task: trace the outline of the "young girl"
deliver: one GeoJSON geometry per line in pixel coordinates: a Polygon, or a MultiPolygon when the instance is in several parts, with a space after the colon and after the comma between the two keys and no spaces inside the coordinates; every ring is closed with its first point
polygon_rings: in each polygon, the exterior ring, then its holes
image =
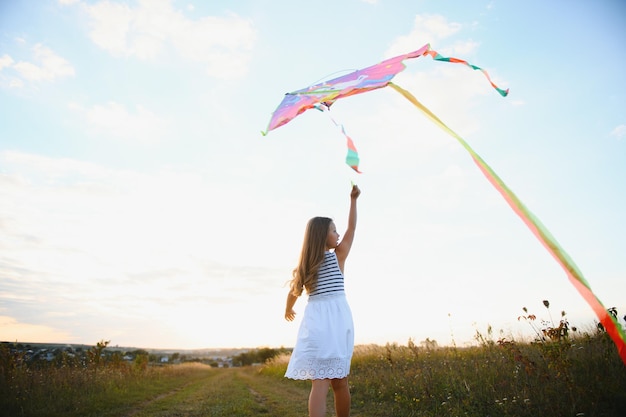
{"type": "Polygon", "coordinates": [[[357,200],[361,190],[354,184],[350,194],[351,200],[347,229],[341,242],[334,223],[331,218],[319,217],[313,218],[308,222],[298,265],[294,270],[286,304],[285,319],[292,322],[296,314],[292,307],[305,288],[308,295],[308,300],[298,334],[296,344],[292,353],[285,376],[294,379],[310,379],[312,383],[308,406],[310,417],[326,416],[326,397],[329,387],[332,386],[337,417],[349,417],[351,401],[347,378],[349,373],[354,344],[354,332],[351,311],[344,294],[344,263],[350,251],[354,236],[357,218],[357,200]]]}

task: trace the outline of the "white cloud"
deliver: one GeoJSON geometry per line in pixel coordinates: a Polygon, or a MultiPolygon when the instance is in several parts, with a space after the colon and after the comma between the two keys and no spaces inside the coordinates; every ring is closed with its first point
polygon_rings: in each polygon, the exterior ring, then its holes
{"type": "Polygon", "coordinates": [[[619,139],[624,138],[622,137],[626,136],[626,125],[622,124],[614,128],[610,133],[610,135],[619,139]]]}
{"type": "MultiPolygon", "coordinates": [[[[155,344],[164,343],[152,339],[153,330],[145,324],[158,322],[164,333],[180,330],[180,322],[171,318],[184,317],[181,311],[192,311],[198,317],[211,317],[246,308],[262,308],[284,294],[282,275],[290,268],[276,272],[277,249],[285,237],[275,233],[276,226],[267,222],[268,214],[284,205],[279,201],[261,201],[261,196],[216,185],[193,173],[164,171],[149,175],[127,170],[119,170],[77,160],[6,151],[0,153],[0,163],[5,174],[0,176],[0,265],[0,297],[4,300],[11,317],[0,317],[0,339],[65,342],[80,334],[82,341],[92,341],[104,335],[128,343],[155,344]],[[119,329],[120,320],[133,316],[129,329],[119,329]],[[54,329],[69,329],[67,315],[72,315],[71,334],[61,334],[54,329]],[[255,200],[255,211],[250,213],[249,202],[255,200]]],[[[196,343],[210,345],[218,342],[211,339],[211,333],[190,331],[173,339],[188,345],[187,337],[201,337],[196,343]]],[[[267,308],[258,319],[268,320],[276,313],[267,308]]],[[[248,326],[235,320],[229,326],[248,326]]]]}
{"type": "MultiPolygon", "coordinates": [[[[86,177],[92,180],[110,178],[112,173],[95,164],[68,158],[54,158],[12,151],[0,152],[0,160],[5,167],[20,167],[25,176],[30,177],[33,172],[42,173],[48,183],[53,184],[56,179],[71,176],[75,176],[86,177]]],[[[16,181],[11,184],[26,185],[26,183],[18,177],[16,181]]],[[[2,178],[7,182],[12,177],[8,175],[2,178]]]]}
{"type": "MultiPolygon", "coordinates": [[[[413,28],[409,34],[404,36],[398,37],[387,51],[385,55],[389,57],[406,53],[417,49],[424,44],[429,43],[435,48],[439,40],[448,38],[460,31],[463,27],[460,23],[450,22],[443,16],[439,15],[418,14],[415,18],[413,28]]],[[[470,45],[464,45],[466,50],[470,45]]]]}
{"type": "Polygon", "coordinates": [[[455,42],[450,50],[452,54],[457,54],[461,56],[466,56],[472,54],[479,47],[479,43],[471,40],[466,40],[459,42],[455,42]]]}
{"type": "Polygon", "coordinates": [[[10,79],[8,86],[12,88],[20,88],[24,86],[24,82],[22,80],[18,79],[12,79],[11,81],[10,79]]]}
{"type": "Polygon", "coordinates": [[[7,67],[10,67],[14,62],[14,60],[7,54],[6,54],[1,57],[0,58],[0,72],[3,68],[7,67]]]}
{"type": "MultiPolygon", "coordinates": [[[[37,82],[42,81],[53,81],[58,78],[73,76],[75,73],[74,69],[70,63],[50,49],[40,44],[36,44],[33,48],[33,56],[35,63],[23,61],[18,62],[12,65],[12,68],[24,79],[37,82]]],[[[9,62],[10,63],[7,59],[5,63],[9,62]]]]}
{"type": "Polygon", "coordinates": [[[160,117],[148,109],[138,104],[134,112],[130,111],[122,104],[112,101],[105,104],[98,104],[88,108],[82,106],[74,103],[70,103],[69,108],[78,112],[82,115],[90,127],[103,134],[112,137],[120,139],[129,139],[144,142],[152,142],[160,140],[167,132],[169,124],[167,120],[160,117]]]}
{"type": "Polygon", "coordinates": [[[97,45],[118,57],[134,57],[144,60],[154,59],[167,53],[169,47],[180,57],[187,60],[204,64],[208,75],[221,78],[235,78],[246,74],[249,60],[248,52],[252,49],[256,39],[256,35],[250,20],[234,15],[219,17],[208,16],[197,20],[188,19],[182,12],[173,8],[169,0],[148,1],[141,0],[136,8],[127,5],[102,1],[86,8],[91,19],[91,38],[97,45]]]}
{"type": "MultiPolygon", "coordinates": [[[[207,260],[207,256],[225,262],[240,260],[238,252],[231,248],[246,246],[256,239],[267,241],[266,235],[250,236],[243,242],[238,234],[233,232],[229,219],[238,218],[236,227],[242,230],[264,229],[275,230],[272,225],[256,224],[270,212],[281,209],[283,203],[262,197],[264,192],[259,191],[258,212],[249,213],[250,194],[224,186],[218,186],[193,173],[165,171],[149,175],[127,170],[111,169],[97,164],[66,158],[56,158],[11,151],[0,152],[0,164],[6,174],[1,176],[0,201],[7,202],[0,213],[0,227],[4,225],[1,219],[14,219],[13,224],[22,236],[36,236],[48,246],[48,257],[30,257],[40,264],[49,261],[63,270],[73,270],[77,267],[54,260],[61,255],[60,250],[68,250],[67,256],[89,253],[85,261],[111,256],[111,268],[123,268],[126,262],[129,267],[128,272],[143,272],[141,268],[134,270],[133,265],[147,266],[146,273],[160,270],[184,268],[191,263],[189,256],[207,260]]],[[[265,262],[268,254],[258,249],[258,255],[250,255],[250,262],[265,262]]],[[[4,239],[9,237],[9,232],[0,234],[0,248],[4,239]]],[[[6,245],[18,251],[20,245],[6,245]]],[[[272,252],[271,245],[266,252],[272,252]]]]}
{"type": "MultiPolygon", "coordinates": [[[[495,94],[484,75],[477,71],[473,71],[463,65],[444,63],[428,63],[407,61],[407,69],[397,75],[396,80],[399,85],[415,93],[419,92],[419,100],[428,108],[436,114],[442,114],[448,126],[454,126],[455,130],[464,132],[465,137],[481,129],[479,120],[472,111],[475,106],[477,97],[495,94]]],[[[462,36],[465,26],[460,23],[450,22],[445,16],[424,14],[415,16],[414,26],[408,35],[396,37],[384,55],[388,57],[402,55],[417,49],[426,43],[430,43],[432,49],[444,56],[466,59],[472,62],[471,57],[479,47],[479,43],[462,36]]],[[[407,113],[406,120],[413,121],[408,112],[415,112],[402,99],[402,107],[394,111],[407,113]]],[[[431,61],[431,57],[427,56],[413,61],[424,60],[431,61]]],[[[524,105],[521,100],[510,105],[524,105]]],[[[494,78],[494,73],[490,70],[490,76],[494,78]]],[[[495,79],[496,84],[504,85],[495,79]]]]}
{"type": "Polygon", "coordinates": [[[97,45],[106,50],[115,56],[133,55],[133,51],[132,47],[128,45],[127,34],[130,29],[130,24],[133,18],[133,13],[129,7],[124,4],[106,2],[101,2],[89,7],[88,11],[92,19],[92,27],[91,38],[97,45]]]}

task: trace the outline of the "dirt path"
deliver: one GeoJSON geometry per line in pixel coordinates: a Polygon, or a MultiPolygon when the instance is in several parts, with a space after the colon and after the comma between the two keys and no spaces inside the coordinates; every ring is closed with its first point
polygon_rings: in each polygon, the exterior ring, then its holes
{"type": "Polygon", "coordinates": [[[161,394],[156,397],[149,400],[145,401],[141,404],[135,407],[129,412],[124,415],[127,417],[135,417],[156,402],[162,401],[188,387],[191,384],[187,384],[187,385],[177,388],[169,392],[161,394]]]}
{"type": "Polygon", "coordinates": [[[309,389],[308,385],[287,380],[282,380],[258,374],[257,368],[232,368],[228,369],[217,369],[208,373],[206,378],[190,383],[138,405],[130,413],[126,413],[123,417],[174,417],[184,416],[188,417],[221,416],[274,416],[278,417],[293,416],[305,416],[306,412],[309,389]]]}

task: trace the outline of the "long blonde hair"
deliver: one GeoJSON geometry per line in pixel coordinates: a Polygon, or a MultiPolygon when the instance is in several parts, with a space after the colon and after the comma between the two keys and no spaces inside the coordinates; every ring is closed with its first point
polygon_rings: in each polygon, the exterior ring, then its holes
{"type": "Polygon", "coordinates": [[[308,221],[305,232],[300,258],[297,266],[292,273],[293,277],[290,283],[290,288],[293,295],[300,296],[305,288],[308,294],[315,290],[317,283],[317,273],[322,262],[323,262],[329,228],[332,219],[325,217],[314,217],[308,221]]]}

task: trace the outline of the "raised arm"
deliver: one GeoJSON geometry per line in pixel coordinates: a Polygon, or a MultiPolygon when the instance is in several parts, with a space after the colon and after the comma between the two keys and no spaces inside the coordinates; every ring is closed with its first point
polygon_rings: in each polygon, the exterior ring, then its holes
{"type": "Polygon", "coordinates": [[[357,200],[360,194],[360,190],[357,185],[353,185],[350,196],[350,205],[347,229],[342,238],[335,251],[341,271],[343,272],[345,260],[349,254],[353,241],[357,223],[357,200]]]}

